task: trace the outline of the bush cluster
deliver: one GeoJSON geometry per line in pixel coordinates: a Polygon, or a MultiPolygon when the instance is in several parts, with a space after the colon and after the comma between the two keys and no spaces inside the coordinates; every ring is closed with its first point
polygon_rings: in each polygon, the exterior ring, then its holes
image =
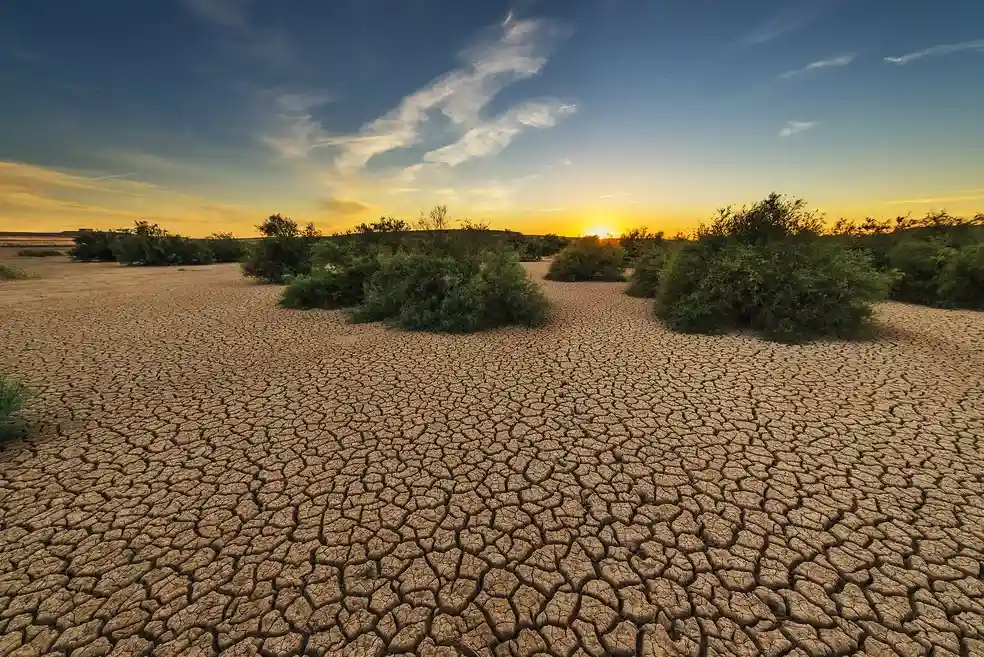
{"type": "Polygon", "coordinates": [[[16,255],[20,257],[54,257],[63,255],[62,251],[55,249],[38,249],[23,249],[18,251],[16,255]]]}
{"type": "Polygon", "coordinates": [[[625,254],[626,262],[634,266],[636,260],[653,249],[661,247],[664,239],[664,233],[661,231],[653,233],[649,231],[646,227],[631,229],[619,236],[619,243],[625,254]]]}
{"type": "Polygon", "coordinates": [[[886,298],[897,276],[876,270],[867,254],[847,249],[820,238],[822,227],[819,216],[806,210],[805,202],[772,194],[749,208],[722,210],[711,224],[699,227],[695,241],[686,241],[671,249],[646,252],[634,270],[629,292],[655,297],[655,312],[671,329],[689,332],[720,333],[738,329],[751,329],[772,340],[792,342],[821,337],[856,338],[866,334],[871,325],[872,303],[886,298]]]}
{"type": "Polygon", "coordinates": [[[241,260],[245,251],[245,244],[228,233],[216,233],[204,239],[194,239],[170,233],[158,224],[138,220],[132,229],[117,229],[104,231],[86,230],[79,231],[73,239],[75,243],[69,254],[74,260],[116,262],[127,265],[159,266],[170,265],[199,265],[217,262],[233,262],[241,260]]]}
{"type": "Polygon", "coordinates": [[[69,253],[70,257],[75,260],[89,262],[93,261],[112,262],[116,261],[116,255],[113,249],[113,245],[120,236],[129,234],[129,229],[115,229],[105,231],[81,230],[73,237],[74,245],[69,253]]]}
{"type": "Polygon", "coordinates": [[[624,281],[625,254],[622,248],[616,243],[594,237],[585,237],[570,244],[558,253],[551,263],[546,276],[548,280],[569,282],[580,281],[624,281]]]}
{"type": "Polygon", "coordinates": [[[202,242],[185,237],[171,234],[158,225],[145,222],[137,222],[134,229],[117,237],[111,247],[119,263],[126,265],[159,266],[172,265],[199,265],[214,263],[214,255],[202,242]]]}
{"type": "Polygon", "coordinates": [[[886,258],[887,267],[898,272],[898,281],[892,291],[891,298],[905,302],[951,308],[984,309],[984,243],[954,247],[939,239],[911,239],[900,241],[887,251],[886,258]]]}
{"type": "Polygon", "coordinates": [[[284,283],[296,277],[310,274],[312,249],[321,235],[310,222],[303,231],[299,227],[292,219],[276,214],[269,217],[257,227],[264,237],[250,246],[242,263],[243,275],[268,283],[284,283]]]}
{"type": "Polygon", "coordinates": [[[658,294],[662,272],[668,256],[669,247],[663,242],[650,244],[636,255],[631,273],[628,278],[629,284],[626,289],[627,294],[634,297],[655,298],[658,294]]]}
{"type": "Polygon", "coordinates": [[[16,267],[0,263],[0,280],[19,280],[28,278],[27,273],[16,267]]]}
{"type": "Polygon", "coordinates": [[[474,249],[441,239],[431,242],[418,242],[396,248],[327,242],[315,248],[311,273],[293,280],[284,290],[281,305],[294,308],[351,308],[351,318],[358,322],[384,321],[409,330],[452,332],[470,332],[507,325],[537,325],[546,318],[547,303],[539,287],[528,279],[515,254],[508,250],[474,249]]]}
{"type": "Polygon", "coordinates": [[[28,388],[18,381],[0,372],[0,438],[7,438],[20,430],[21,426],[18,414],[25,405],[29,395],[28,388]]]}
{"type": "Polygon", "coordinates": [[[760,332],[769,340],[792,342],[821,337],[857,338],[867,334],[872,316],[871,303],[885,299],[893,282],[892,275],[877,272],[865,255],[814,242],[783,242],[751,244],[738,240],[719,242],[700,241],[684,245],[669,258],[663,271],[655,311],[672,329],[687,332],[718,333],[736,329],[749,329],[760,332]]]}

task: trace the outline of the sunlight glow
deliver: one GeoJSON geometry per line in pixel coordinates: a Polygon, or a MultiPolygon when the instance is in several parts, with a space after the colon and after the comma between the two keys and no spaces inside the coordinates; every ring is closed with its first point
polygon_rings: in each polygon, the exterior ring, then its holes
{"type": "Polygon", "coordinates": [[[583,231],[582,236],[594,236],[605,239],[614,237],[616,236],[616,232],[608,226],[600,225],[596,225],[583,231]]]}

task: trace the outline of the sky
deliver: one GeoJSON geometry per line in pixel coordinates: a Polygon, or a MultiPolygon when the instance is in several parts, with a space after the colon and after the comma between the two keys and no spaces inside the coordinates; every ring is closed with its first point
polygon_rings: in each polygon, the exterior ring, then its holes
{"type": "Polygon", "coordinates": [[[265,216],[278,212],[331,233],[386,215],[413,220],[437,203],[447,205],[450,216],[531,233],[619,232],[638,225],[671,233],[692,228],[723,206],[749,204],[774,191],[805,199],[830,219],[919,215],[938,208],[965,215],[984,210],[984,7],[980,0],[431,0],[113,0],[29,2],[13,0],[0,7],[0,231],[46,231],[122,227],[143,219],[192,237],[223,230],[250,237],[265,216]]]}

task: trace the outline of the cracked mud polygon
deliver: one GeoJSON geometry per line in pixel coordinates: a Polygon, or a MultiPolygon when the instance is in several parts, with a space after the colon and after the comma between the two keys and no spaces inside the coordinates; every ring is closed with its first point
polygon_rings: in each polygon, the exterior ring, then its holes
{"type": "Polygon", "coordinates": [[[453,337],[347,324],[338,313],[277,308],[278,288],[247,283],[234,266],[142,270],[54,262],[31,264],[43,277],[0,287],[0,366],[19,374],[35,389],[28,438],[9,441],[0,452],[0,655],[35,655],[627,655],[968,656],[984,654],[984,320],[981,315],[888,303],[878,310],[884,333],[878,341],[783,346],[740,335],[714,337],[672,334],[651,317],[647,302],[622,295],[623,284],[543,284],[556,312],[550,326],[453,337]]]}

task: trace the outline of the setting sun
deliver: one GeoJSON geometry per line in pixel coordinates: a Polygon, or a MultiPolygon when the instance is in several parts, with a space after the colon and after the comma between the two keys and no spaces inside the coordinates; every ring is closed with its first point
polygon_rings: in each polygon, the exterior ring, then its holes
{"type": "Polygon", "coordinates": [[[583,230],[582,236],[588,237],[591,236],[602,238],[611,238],[616,236],[616,232],[609,227],[602,225],[596,225],[596,226],[583,230]]]}

